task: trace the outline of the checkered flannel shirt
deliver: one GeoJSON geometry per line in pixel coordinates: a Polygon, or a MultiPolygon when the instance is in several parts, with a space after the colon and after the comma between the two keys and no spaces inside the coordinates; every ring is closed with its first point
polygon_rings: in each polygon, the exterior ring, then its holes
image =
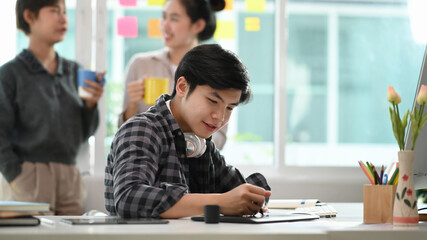
{"type": "MultiPolygon", "coordinates": [[[[183,133],[167,106],[165,102],[171,98],[167,95],[163,95],[157,101],[155,105],[146,112],[136,115],[125,123],[118,131],[113,141],[105,170],[105,201],[106,209],[110,215],[118,215],[122,217],[157,217],[170,208],[185,194],[192,193],[224,193],[245,182],[237,169],[225,163],[223,156],[219,153],[211,139],[207,139],[207,150],[200,158],[186,158],[186,143],[183,133]],[[197,191],[190,189],[190,161],[198,161],[191,166],[198,172],[192,178],[196,178],[197,186],[197,191]]],[[[246,178],[246,182],[271,190],[264,177],[257,172],[246,178]]]]}

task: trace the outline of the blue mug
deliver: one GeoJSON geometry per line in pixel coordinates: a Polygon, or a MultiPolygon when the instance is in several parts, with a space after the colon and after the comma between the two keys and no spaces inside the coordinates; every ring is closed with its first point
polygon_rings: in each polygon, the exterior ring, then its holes
{"type": "Polygon", "coordinates": [[[83,87],[90,87],[89,85],[85,83],[85,80],[93,81],[96,82],[102,86],[104,86],[105,82],[105,78],[103,75],[101,83],[100,81],[99,83],[98,80],[96,76],[96,72],[94,71],[87,70],[83,69],[79,69],[77,74],[78,82],[79,90],[78,88],[79,94],[80,96],[85,97],[89,97],[93,96],[88,92],[83,89],[83,87]]]}

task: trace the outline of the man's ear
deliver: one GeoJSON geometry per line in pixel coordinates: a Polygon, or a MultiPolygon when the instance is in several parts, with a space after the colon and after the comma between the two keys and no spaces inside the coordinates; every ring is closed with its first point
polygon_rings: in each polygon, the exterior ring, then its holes
{"type": "Polygon", "coordinates": [[[25,9],[23,13],[23,17],[25,21],[29,25],[30,25],[34,22],[36,18],[35,13],[28,9],[25,9]]]}
{"type": "Polygon", "coordinates": [[[185,77],[181,76],[177,81],[176,88],[176,93],[179,97],[184,98],[188,91],[189,87],[189,85],[185,77]]]}

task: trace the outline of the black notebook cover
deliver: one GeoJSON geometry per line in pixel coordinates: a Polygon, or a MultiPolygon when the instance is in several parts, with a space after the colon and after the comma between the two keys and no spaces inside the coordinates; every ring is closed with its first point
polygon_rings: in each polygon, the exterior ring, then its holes
{"type": "Polygon", "coordinates": [[[40,220],[38,218],[34,217],[19,217],[15,218],[0,218],[0,226],[36,226],[40,224],[40,220]]]}

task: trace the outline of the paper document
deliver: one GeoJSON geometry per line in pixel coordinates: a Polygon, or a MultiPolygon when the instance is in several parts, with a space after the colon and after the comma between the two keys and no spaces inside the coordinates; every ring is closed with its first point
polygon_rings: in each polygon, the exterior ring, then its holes
{"type": "Polygon", "coordinates": [[[292,209],[300,207],[309,206],[316,206],[317,203],[321,202],[317,199],[270,199],[268,203],[267,207],[273,209],[292,209]]]}

